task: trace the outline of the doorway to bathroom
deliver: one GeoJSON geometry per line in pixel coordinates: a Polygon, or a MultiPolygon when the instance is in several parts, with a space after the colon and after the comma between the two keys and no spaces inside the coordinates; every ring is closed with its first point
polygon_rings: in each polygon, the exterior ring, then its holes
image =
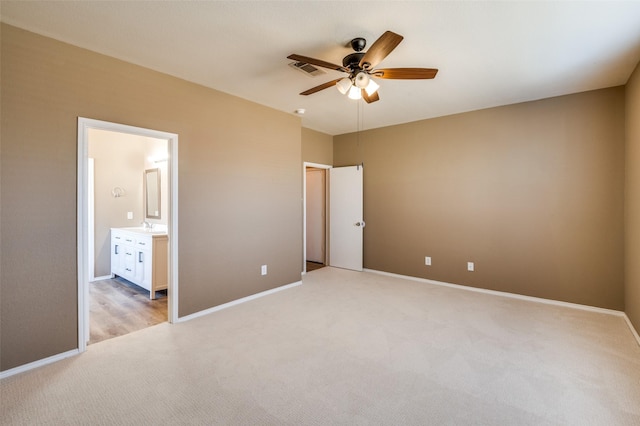
{"type": "Polygon", "coordinates": [[[86,350],[87,344],[124,334],[165,321],[176,322],[177,316],[177,135],[165,132],[88,119],[78,118],[78,343],[80,351],[86,350]]]}

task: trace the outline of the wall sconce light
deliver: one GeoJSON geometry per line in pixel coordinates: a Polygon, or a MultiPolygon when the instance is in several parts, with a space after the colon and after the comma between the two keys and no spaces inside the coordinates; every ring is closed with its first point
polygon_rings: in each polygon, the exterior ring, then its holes
{"type": "Polygon", "coordinates": [[[113,197],[116,198],[118,198],[124,195],[125,192],[123,188],[117,186],[113,188],[111,192],[113,197]]]}

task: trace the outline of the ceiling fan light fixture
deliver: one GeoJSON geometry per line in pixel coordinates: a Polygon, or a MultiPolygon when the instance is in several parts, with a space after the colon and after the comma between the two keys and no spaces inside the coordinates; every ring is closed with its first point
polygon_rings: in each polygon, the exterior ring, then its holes
{"type": "Polygon", "coordinates": [[[364,72],[360,72],[355,76],[354,81],[355,86],[361,89],[366,88],[371,80],[368,74],[364,72]]]}
{"type": "Polygon", "coordinates": [[[361,94],[361,89],[355,86],[351,86],[350,90],[349,88],[348,96],[350,99],[357,100],[361,99],[362,95],[361,94]]]}
{"type": "Polygon", "coordinates": [[[296,64],[301,64],[320,67],[347,73],[349,77],[337,78],[304,91],[299,95],[307,96],[330,87],[335,86],[341,94],[346,94],[351,99],[357,100],[364,99],[369,104],[380,100],[378,93],[379,85],[373,81],[373,77],[380,78],[402,80],[434,79],[439,69],[429,68],[394,68],[378,69],[377,65],[387,57],[399,44],[403,40],[402,36],[391,31],[385,31],[371,46],[367,52],[363,52],[366,42],[364,38],[356,38],[351,41],[351,47],[356,51],[345,56],[342,61],[342,66],[322,60],[296,54],[290,54],[287,58],[296,61],[296,64]]]}
{"type": "Polygon", "coordinates": [[[340,79],[336,84],[337,89],[338,89],[341,94],[347,94],[347,93],[352,86],[352,81],[348,78],[347,77],[340,79]]]}
{"type": "Polygon", "coordinates": [[[379,89],[379,85],[372,79],[369,79],[369,83],[368,84],[365,88],[366,93],[370,96],[374,94],[379,89]]]}

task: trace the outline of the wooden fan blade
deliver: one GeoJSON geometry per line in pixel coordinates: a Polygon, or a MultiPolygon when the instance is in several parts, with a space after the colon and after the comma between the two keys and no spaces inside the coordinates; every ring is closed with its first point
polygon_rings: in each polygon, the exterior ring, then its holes
{"type": "Polygon", "coordinates": [[[349,70],[341,66],[317,59],[300,55],[295,54],[291,54],[286,58],[293,60],[319,66],[325,68],[346,72],[349,72],[349,70]]]}
{"type": "Polygon", "coordinates": [[[312,88],[300,93],[300,95],[309,95],[325,89],[336,85],[336,84],[340,79],[336,79],[331,81],[330,81],[320,85],[312,88]]]}
{"type": "Polygon", "coordinates": [[[359,64],[363,69],[370,70],[378,64],[388,55],[392,52],[403,39],[403,36],[397,34],[387,30],[383,35],[376,40],[362,58],[359,64]]]}
{"type": "Polygon", "coordinates": [[[433,79],[436,75],[439,69],[421,68],[391,68],[387,69],[380,69],[372,71],[370,74],[378,78],[389,79],[433,79]]]}
{"type": "Polygon", "coordinates": [[[377,91],[372,94],[373,95],[368,95],[365,89],[361,89],[362,98],[368,103],[370,103],[375,102],[379,100],[379,96],[377,91]]]}

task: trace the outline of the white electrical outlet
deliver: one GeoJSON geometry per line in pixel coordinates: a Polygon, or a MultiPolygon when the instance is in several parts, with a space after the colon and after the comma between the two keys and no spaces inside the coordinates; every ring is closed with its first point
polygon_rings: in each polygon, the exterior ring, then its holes
{"type": "Polygon", "coordinates": [[[267,275],[267,265],[262,265],[261,268],[261,275],[267,275]]]}
{"type": "Polygon", "coordinates": [[[431,264],[431,257],[427,257],[429,256],[425,257],[425,264],[426,266],[430,266],[431,264]]]}
{"type": "Polygon", "coordinates": [[[131,220],[132,218],[133,220],[133,212],[127,212],[127,219],[131,220]]]}
{"type": "Polygon", "coordinates": [[[470,271],[474,271],[474,262],[467,262],[467,270],[470,271]]]}

